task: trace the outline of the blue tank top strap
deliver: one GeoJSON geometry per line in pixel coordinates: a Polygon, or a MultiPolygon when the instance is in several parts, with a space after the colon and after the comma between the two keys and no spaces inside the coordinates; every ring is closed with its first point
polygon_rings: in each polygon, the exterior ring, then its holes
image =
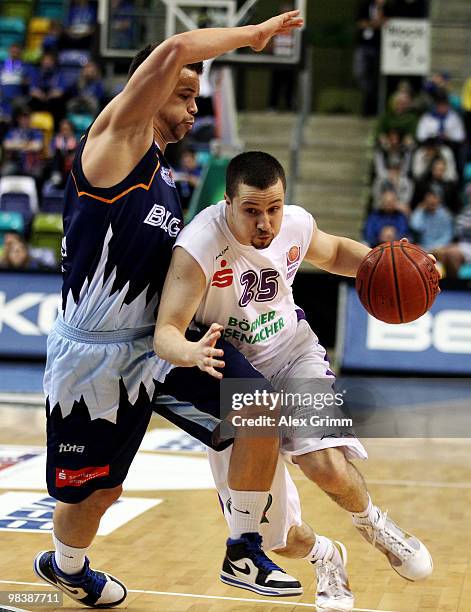
{"type": "Polygon", "coordinates": [[[57,317],[53,330],[66,339],[89,344],[106,344],[130,342],[144,337],[153,335],[155,327],[154,325],[130,329],[122,329],[111,331],[89,331],[80,329],[72,326],[64,322],[63,318],[57,317]]]}

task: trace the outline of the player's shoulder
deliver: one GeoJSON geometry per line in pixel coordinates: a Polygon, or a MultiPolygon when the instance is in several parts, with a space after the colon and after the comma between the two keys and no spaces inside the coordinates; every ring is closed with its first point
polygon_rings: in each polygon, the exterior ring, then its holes
{"type": "Polygon", "coordinates": [[[192,237],[208,235],[211,234],[214,239],[214,230],[217,226],[223,212],[223,208],[224,202],[220,202],[216,204],[208,206],[197,214],[182,230],[179,235],[179,239],[188,239],[192,237]]]}
{"type": "Polygon", "coordinates": [[[288,222],[299,223],[299,222],[304,223],[312,219],[312,215],[306,209],[298,205],[293,204],[289,205],[285,205],[284,212],[284,217],[288,222]]]}

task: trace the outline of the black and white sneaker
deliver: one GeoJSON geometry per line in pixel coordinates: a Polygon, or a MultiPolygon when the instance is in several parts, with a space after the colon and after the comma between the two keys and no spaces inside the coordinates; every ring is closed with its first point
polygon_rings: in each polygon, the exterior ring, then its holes
{"type": "Polygon", "coordinates": [[[44,551],[37,555],[34,562],[34,572],[42,579],[62,591],[71,598],[84,605],[95,608],[107,608],[119,605],[126,597],[127,591],[124,585],[111,575],[91,569],[88,558],[85,558],[85,566],[80,574],[72,575],[66,574],[60,571],[55,562],[54,551],[44,551]]]}
{"type": "Polygon", "coordinates": [[[221,581],[232,586],[253,591],[261,595],[272,596],[293,596],[302,594],[303,590],[299,581],[287,574],[267,557],[261,548],[262,538],[258,533],[244,533],[240,539],[227,539],[227,549],[220,577],[221,581]]]}

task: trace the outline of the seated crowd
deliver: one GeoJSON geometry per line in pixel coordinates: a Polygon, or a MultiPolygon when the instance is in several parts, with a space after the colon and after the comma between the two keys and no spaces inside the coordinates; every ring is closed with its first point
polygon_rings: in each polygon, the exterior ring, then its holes
{"type": "Polygon", "coordinates": [[[364,240],[373,247],[383,242],[406,237],[436,256],[442,266],[444,275],[453,278],[470,273],[463,264],[471,264],[471,184],[467,185],[471,178],[471,138],[466,85],[461,99],[450,91],[449,74],[433,74],[425,83],[419,95],[413,96],[408,81],[401,82],[389,101],[387,110],[378,118],[373,163],[373,176],[371,192],[371,209],[364,226],[364,240]]]}

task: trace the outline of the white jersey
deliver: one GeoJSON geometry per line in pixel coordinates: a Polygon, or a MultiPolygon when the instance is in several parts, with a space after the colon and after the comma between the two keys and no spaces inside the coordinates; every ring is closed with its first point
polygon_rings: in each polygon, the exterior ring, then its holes
{"type": "Polygon", "coordinates": [[[297,325],[297,314],[292,292],[292,284],[296,273],[309,247],[315,222],[312,216],[301,207],[290,205],[284,207],[284,213],[280,232],[267,249],[258,249],[238,242],[227,225],[225,214],[227,204],[223,201],[203,210],[180,233],[175,245],[183,248],[199,263],[206,277],[207,285],[205,294],[195,316],[195,322],[208,326],[214,322],[224,326],[224,337],[246,356],[252,365],[268,376],[277,369],[277,362],[296,333],[297,325]]]}

